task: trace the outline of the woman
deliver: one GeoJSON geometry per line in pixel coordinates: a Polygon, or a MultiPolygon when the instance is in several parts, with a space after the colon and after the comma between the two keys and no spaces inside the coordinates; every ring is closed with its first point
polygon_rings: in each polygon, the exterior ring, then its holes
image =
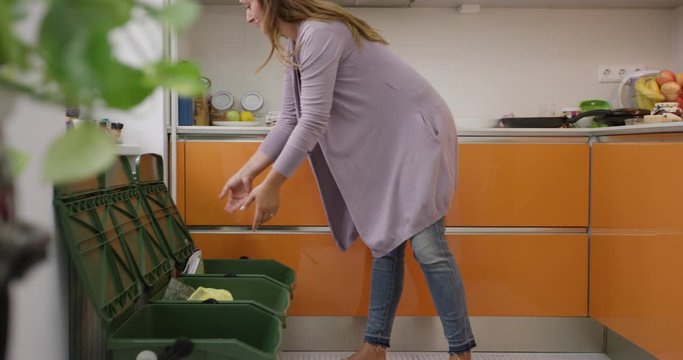
{"type": "Polygon", "coordinates": [[[349,359],[385,359],[395,313],[402,291],[405,247],[408,239],[425,275],[449,345],[450,359],[470,359],[470,351],[475,345],[469,322],[461,277],[445,240],[443,218],[448,211],[455,187],[457,138],[453,118],[446,104],[427,81],[390,51],[385,40],[372,28],[337,5],[323,0],[240,0],[245,7],[247,21],[258,26],[271,42],[271,51],[266,63],[275,55],[286,65],[282,115],[258,150],[237,173],[227,181],[219,197],[230,195],[225,211],[245,210],[251,203],[255,202],[254,229],[274,216],[279,208],[279,189],[308,156],[317,180],[333,237],[344,251],[360,236],[373,253],[370,302],[367,329],[361,349],[349,359]],[[262,183],[252,189],[252,180],[272,163],[273,167],[262,183]],[[286,38],[286,47],[280,43],[281,37],[286,38]]]}

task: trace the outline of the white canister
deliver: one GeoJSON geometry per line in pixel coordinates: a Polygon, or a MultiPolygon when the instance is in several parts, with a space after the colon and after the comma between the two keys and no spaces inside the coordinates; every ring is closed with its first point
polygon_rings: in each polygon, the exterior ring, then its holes
{"type": "Polygon", "coordinates": [[[259,92],[255,91],[251,91],[246,93],[242,96],[240,101],[242,109],[249,112],[253,113],[255,118],[260,120],[264,118],[266,114],[265,103],[263,96],[259,92]]]}

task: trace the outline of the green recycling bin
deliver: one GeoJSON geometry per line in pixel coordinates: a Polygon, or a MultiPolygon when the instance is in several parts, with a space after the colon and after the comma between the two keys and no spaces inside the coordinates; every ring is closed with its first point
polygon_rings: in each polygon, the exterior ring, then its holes
{"type": "Polygon", "coordinates": [[[115,330],[111,334],[108,339],[108,349],[112,352],[112,360],[132,360],[145,351],[151,351],[160,358],[173,352],[178,357],[165,357],[192,360],[268,360],[275,359],[280,346],[280,322],[268,314],[252,306],[242,304],[230,306],[223,306],[219,304],[195,304],[189,305],[157,304],[143,306],[115,330]]]}
{"type": "MultiPolygon", "coordinates": [[[[56,189],[54,204],[60,237],[65,242],[83,286],[109,331],[108,347],[114,359],[135,359],[140,352],[151,351],[161,358],[167,358],[172,351],[186,359],[228,359],[255,360],[276,359],[281,343],[282,316],[269,307],[251,300],[212,304],[149,304],[140,306],[143,288],[164,289],[172,266],[146,224],[148,219],[140,216],[137,187],[124,185],[122,179],[116,180],[116,172],[108,171],[105,178],[94,182],[95,187],[74,192],[56,189]],[[136,262],[136,256],[146,259],[136,262]]],[[[288,302],[287,291],[280,289],[280,305],[288,302]]],[[[121,162],[117,162],[118,166],[126,166],[121,162]]]]}
{"type": "MultiPolygon", "coordinates": [[[[266,280],[261,278],[198,278],[181,278],[177,279],[183,284],[196,288],[200,287],[229,290],[234,300],[225,302],[233,304],[249,304],[259,308],[275,316],[286,326],[286,315],[290,299],[289,292],[285,289],[266,280]]],[[[165,288],[150,298],[150,303],[177,304],[195,304],[200,303],[203,301],[183,300],[168,300],[164,299],[165,288]]]]}
{"type": "MultiPolygon", "coordinates": [[[[158,238],[162,239],[166,251],[171,254],[177,265],[178,269],[182,271],[195,248],[191,235],[179,213],[175,204],[169,194],[163,180],[163,160],[158,154],[142,154],[136,161],[136,175],[141,195],[147,208],[147,213],[152,214],[152,222],[158,238]]],[[[295,271],[288,267],[276,261],[268,259],[202,259],[204,269],[202,274],[181,274],[182,277],[205,277],[228,276],[240,278],[263,278],[285,288],[292,294],[295,281],[295,271]]]]}

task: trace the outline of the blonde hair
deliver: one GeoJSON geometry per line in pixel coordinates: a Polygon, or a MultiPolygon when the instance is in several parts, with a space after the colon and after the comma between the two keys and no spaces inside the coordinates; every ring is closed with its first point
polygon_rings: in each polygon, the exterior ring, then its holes
{"type": "Polygon", "coordinates": [[[361,38],[384,44],[389,44],[380,34],[363,20],[356,17],[337,4],[326,0],[257,0],[262,6],[264,13],[263,24],[265,32],[271,43],[271,49],[267,58],[257,71],[265,67],[275,54],[283,64],[295,67],[299,65],[293,63],[292,56],[298,49],[296,47],[289,54],[280,41],[282,35],[278,26],[278,21],[283,21],[289,23],[299,23],[305,20],[311,19],[323,21],[343,21],[351,31],[356,44],[360,44],[361,38]]]}

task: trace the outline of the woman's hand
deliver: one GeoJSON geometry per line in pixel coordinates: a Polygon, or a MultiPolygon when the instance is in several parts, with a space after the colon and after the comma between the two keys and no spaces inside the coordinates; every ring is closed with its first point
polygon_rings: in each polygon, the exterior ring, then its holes
{"type": "Polygon", "coordinates": [[[246,208],[245,203],[247,200],[251,191],[252,178],[241,173],[237,173],[227,180],[219,195],[219,199],[223,199],[229,193],[230,196],[224,208],[225,211],[231,213],[238,209],[246,208]]]}
{"type": "Polygon", "coordinates": [[[277,213],[279,206],[279,192],[280,186],[274,185],[270,182],[266,181],[253,189],[244,203],[241,210],[245,210],[254,201],[256,205],[252,227],[252,230],[256,230],[260,225],[272,219],[277,213]]]}

